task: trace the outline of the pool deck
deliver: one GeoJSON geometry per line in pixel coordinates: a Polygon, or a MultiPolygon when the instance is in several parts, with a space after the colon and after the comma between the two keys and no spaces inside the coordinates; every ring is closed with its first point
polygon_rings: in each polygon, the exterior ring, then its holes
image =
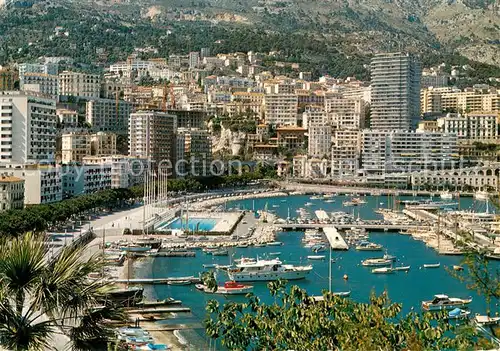
{"type": "MultiPolygon", "coordinates": [[[[224,233],[229,233],[234,228],[238,221],[242,213],[236,212],[210,212],[189,212],[189,220],[198,221],[203,222],[203,220],[209,220],[215,222],[212,228],[207,231],[211,232],[224,233]]],[[[176,221],[180,217],[176,217],[175,219],[166,223],[160,225],[161,230],[165,230],[168,229],[171,223],[176,221]]],[[[203,228],[203,225],[199,226],[203,228]]],[[[180,229],[178,228],[172,228],[175,229],[180,229]]]]}

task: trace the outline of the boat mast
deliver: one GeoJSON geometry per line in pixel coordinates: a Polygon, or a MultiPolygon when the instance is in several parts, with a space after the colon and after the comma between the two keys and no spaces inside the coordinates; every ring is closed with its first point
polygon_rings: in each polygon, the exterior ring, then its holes
{"type": "Polygon", "coordinates": [[[438,236],[438,255],[440,252],[440,236],[441,232],[440,227],[440,211],[438,208],[438,234],[437,232],[438,236]]]}
{"type": "MultiPolygon", "coordinates": [[[[105,225],[103,228],[103,232],[102,249],[102,256],[103,262],[105,259],[105,225]]],[[[101,277],[103,280],[104,276],[104,263],[102,266],[102,273],[101,277]]]]}
{"type": "Polygon", "coordinates": [[[328,243],[329,247],[329,293],[333,292],[332,291],[332,250],[331,245],[332,244],[328,243]]]}

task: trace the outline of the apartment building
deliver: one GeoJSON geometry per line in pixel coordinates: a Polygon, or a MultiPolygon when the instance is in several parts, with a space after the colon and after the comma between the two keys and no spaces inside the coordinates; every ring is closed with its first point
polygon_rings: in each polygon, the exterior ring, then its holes
{"type": "Polygon", "coordinates": [[[91,74],[76,72],[64,71],[59,74],[59,95],[66,96],[75,96],[89,98],[99,98],[101,86],[100,85],[101,80],[100,75],[96,74],[91,74]]]}
{"type": "Polygon", "coordinates": [[[176,155],[175,159],[176,167],[175,173],[179,176],[184,176],[188,175],[193,176],[207,176],[211,175],[211,163],[213,159],[212,152],[211,134],[207,131],[198,129],[178,128],[176,138],[176,155]]]}
{"type": "Polygon", "coordinates": [[[83,162],[86,165],[111,165],[111,188],[126,188],[144,183],[144,176],[147,172],[148,168],[148,159],[121,155],[110,155],[108,156],[90,156],[84,157],[83,162]]]}
{"type": "Polygon", "coordinates": [[[56,112],[59,122],[63,128],[74,128],[78,127],[78,112],[74,110],[64,109],[57,109],[56,112]]]}
{"type": "Polygon", "coordinates": [[[56,99],[57,99],[58,95],[58,91],[59,77],[56,75],[51,75],[43,73],[37,73],[29,72],[23,74],[20,78],[20,89],[26,91],[32,91],[37,92],[48,95],[56,99]]]}
{"type": "Polygon", "coordinates": [[[0,92],[0,161],[5,162],[23,163],[32,162],[37,162],[41,160],[53,160],[55,156],[56,146],[56,134],[57,130],[56,101],[41,94],[32,92],[8,91],[0,92]]]}
{"type": "Polygon", "coordinates": [[[331,96],[326,98],[325,99],[325,108],[327,123],[336,129],[342,129],[357,130],[365,128],[365,113],[366,105],[363,99],[359,98],[346,98],[338,96],[331,96]]]}
{"type": "Polygon", "coordinates": [[[323,106],[308,106],[303,113],[302,117],[303,123],[304,128],[309,128],[315,125],[327,125],[328,123],[327,115],[323,106]]]}
{"type": "Polygon", "coordinates": [[[437,133],[425,132],[427,133],[418,133],[414,131],[390,131],[364,130],[362,138],[362,166],[364,171],[368,174],[372,173],[379,174],[386,172],[408,172],[417,171],[425,169],[444,169],[452,167],[458,160],[458,139],[455,134],[437,133]]]}
{"type": "Polygon", "coordinates": [[[131,103],[126,101],[113,99],[92,99],[86,102],[86,122],[90,124],[93,132],[111,132],[119,134],[126,134],[128,129],[128,123],[130,114],[132,113],[133,107],[131,103]]]}
{"type": "Polygon", "coordinates": [[[49,165],[42,165],[34,164],[30,165],[24,164],[12,164],[8,171],[16,177],[24,180],[24,201],[25,205],[30,205],[52,203],[57,202],[62,200],[62,176],[61,167],[57,167],[49,165]]]}
{"type": "Polygon", "coordinates": [[[303,148],[306,144],[306,136],[307,130],[306,128],[289,126],[291,127],[279,127],[276,129],[277,137],[277,144],[282,147],[286,148],[288,150],[294,150],[303,148]]]}
{"type": "Polygon", "coordinates": [[[9,173],[5,173],[0,175],[0,211],[4,211],[14,209],[22,209],[24,206],[24,191],[25,193],[24,184],[24,179],[7,174],[9,173]]]}
{"type": "Polygon", "coordinates": [[[265,96],[264,102],[265,104],[265,120],[267,124],[275,125],[288,126],[297,126],[297,116],[298,100],[296,95],[286,94],[270,94],[265,96]]]}
{"type": "Polygon", "coordinates": [[[89,133],[70,132],[72,133],[66,133],[61,136],[61,141],[62,163],[81,163],[84,157],[91,154],[91,141],[89,133]]]}
{"type": "Polygon", "coordinates": [[[360,168],[361,154],[361,148],[362,132],[354,130],[335,130],[332,134],[331,166],[332,171],[332,175],[338,176],[351,175],[355,175],[360,168]]]}
{"type": "Polygon", "coordinates": [[[98,132],[94,134],[90,135],[90,140],[91,152],[90,154],[94,156],[100,156],[115,155],[117,152],[117,135],[113,133],[98,132]]]}
{"type": "Polygon", "coordinates": [[[111,187],[111,174],[112,168],[111,164],[85,164],[81,165],[62,165],[62,190],[63,198],[69,198],[77,195],[88,194],[112,188],[111,187]]]}
{"type": "Polygon", "coordinates": [[[173,163],[175,155],[176,136],[177,126],[177,119],[176,115],[152,110],[144,110],[130,114],[129,129],[129,152],[130,156],[142,158],[150,158],[157,167],[161,161],[165,162],[169,161],[173,163]]]}
{"type": "Polygon", "coordinates": [[[27,73],[41,73],[49,75],[57,75],[58,73],[58,64],[56,63],[52,63],[48,62],[43,64],[35,63],[23,63],[19,64],[18,68],[19,76],[20,77],[27,73]]]}
{"type": "Polygon", "coordinates": [[[14,90],[14,84],[16,80],[16,72],[12,70],[5,68],[1,69],[0,70],[0,91],[4,91],[5,90],[7,91],[14,90]]]}
{"type": "Polygon", "coordinates": [[[308,130],[309,135],[308,144],[308,156],[323,158],[325,155],[329,155],[331,151],[332,141],[332,130],[331,126],[327,125],[311,125],[308,130]]]}
{"type": "Polygon", "coordinates": [[[444,133],[457,135],[459,140],[477,141],[486,142],[496,142],[498,139],[498,127],[499,113],[468,113],[463,115],[454,113],[448,113],[446,117],[440,118],[437,121],[438,126],[444,133]]]}
{"type": "Polygon", "coordinates": [[[371,128],[381,130],[410,130],[414,121],[418,119],[420,115],[420,85],[421,67],[416,57],[410,54],[402,53],[385,53],[376,55],[372,58],[371,65],[371,128]]]}
{"type": "Polygon", "coordinates": [[[444,111],[450,111],[458,113],[475,112],[500,112],[500,94],[497,92],[486,92],[478,90],[462,91],[458,91],[453,88],[428,88],[421,91],[421,104],[422,114],[438,114],[444,111]]]}

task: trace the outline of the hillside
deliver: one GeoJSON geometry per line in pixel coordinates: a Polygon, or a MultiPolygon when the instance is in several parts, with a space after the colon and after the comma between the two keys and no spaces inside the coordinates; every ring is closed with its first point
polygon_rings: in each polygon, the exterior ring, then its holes
{"type": "MultiPolygon", "coordinates": [[[[31,8],[13,8],[0,10],[0,64],[22,60],[31,60],[43,55],[54,56],[73,56],[79,63],[101,65],[123,59],[137,47],[155,47],[161,56],[209,47],[216,53],[235,50],[280,51],[279,60],[299,62],[303,70],[310,69],[317,74],[328,73],[338,76],[355,75],[362,78],[367,76],[366,65],[369,61],[369,56],[376,52],[402,50],[421,53],[425,64],[430,65],[445,61],[454,64],[470,63],[462,55],[472,60],[500,66],[500,11],[494,0],[249,0],[145,0],[130,2],[121,2],[116,0],[86,1],[51,0],[38,2],[31,8]],[[68,35],[56,35],[55,30],[59,25],[68,35]]],[[[500,76],[500,69],[478,65],[485,74],[500,76]]]]}

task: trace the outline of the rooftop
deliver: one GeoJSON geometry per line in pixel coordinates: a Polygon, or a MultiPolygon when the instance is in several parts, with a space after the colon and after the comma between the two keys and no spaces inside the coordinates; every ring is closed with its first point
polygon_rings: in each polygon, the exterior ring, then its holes
{"type": "Polygon", "coordinates": [[[25,181],[21,178],[16,177],[12,176],[0,176],[0,183],[9,183],[18,182],[22,182],[25,181]]]}

